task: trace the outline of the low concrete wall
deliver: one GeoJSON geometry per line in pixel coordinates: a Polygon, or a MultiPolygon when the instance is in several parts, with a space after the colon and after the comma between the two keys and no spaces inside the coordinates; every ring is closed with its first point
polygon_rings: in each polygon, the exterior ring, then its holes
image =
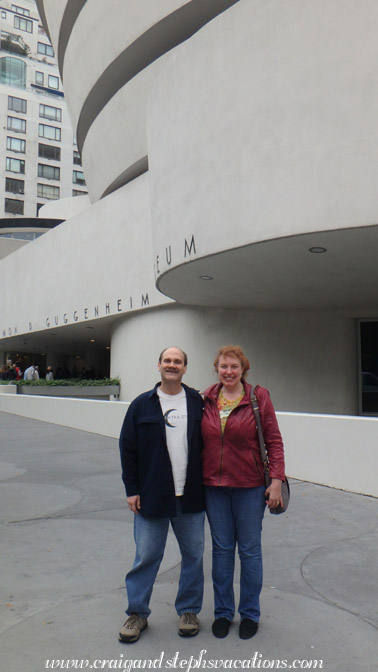
{"type": "Polygon", "coordinates": [[[12,384],[9,384],[5,385],[0,385],[0,394],[17,394],[17,385],[12,384]]]}
{"type": "Polygon", "coordinates": [[[71,385],[67,386],[41,385],[22,385],[17,387],[17,393],[27,395],[62,397],[87,399],[90,398],[96,398],[99,400],[106,400],[110,399],[115,400],[116,397],[119,397],[120,389],[120,385],[109,385],[77,386],[71,385]]]}
{"type": "Polygon", "coordinates": [[[129,404],[125,402],[65,398],[30,395],[5,395],[0,395],[0,411],[81,430],[115,438],[118,438],[124,417],[129,404]]]}
{"type": "Polygon", "coordinates": [[[375,468],[373,468],[377,461],[378,437],[378,418],[311,414],[277,413],[279,422],[285,445],[286,467],[288,474],[299,479],[350,491],[378,497],[378,481],[375,468]]]}
{"type": "MultiPolygon", "coordinates": [[[[290,413],[278,412],[277,414],[285,445],[287,472],[289,477],[316,483],[340,489],[378,497],[378,482],[375,471],[371,466],[376,463],[378,436],[378,418],[290,413]]],[[[128,402],[89,400],[2,394],[0,398],[0,411],[61,425],[118,439],[128,402]]]]}

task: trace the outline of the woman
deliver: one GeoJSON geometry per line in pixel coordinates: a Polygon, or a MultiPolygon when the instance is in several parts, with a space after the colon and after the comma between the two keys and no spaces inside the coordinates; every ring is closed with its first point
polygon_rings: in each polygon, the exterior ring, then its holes
{"type": "Polygon", "coordinates": [[[204,392],[205,405],[202,426],[204,446],[203,451],[203,475],[206,493],[206,508],[212,536],[213,552],[214,621],[212,626],[213,634],[219,638],[226,637],[235,612],[233,582],[236,542],[240,559],[240,592],[239,611],[240,617],[239,636],[243,639],[248,639],[256,635],[260,616],[259,597],[262,587],[262,563],[261,540],[262,523],[266,503],[269,508],[282,505],[281,488],[285,475],[283,445],[274,410],[268,391],[256,385],[256,394],[260,410],[262,427],[270,464],[271,485],[266,490],[256,424],[250,398],[251,386],[244,378],[250,366],[248,360],[239,346],[230,345],[220,349],[213,363],[220,381],[204,392]]]}

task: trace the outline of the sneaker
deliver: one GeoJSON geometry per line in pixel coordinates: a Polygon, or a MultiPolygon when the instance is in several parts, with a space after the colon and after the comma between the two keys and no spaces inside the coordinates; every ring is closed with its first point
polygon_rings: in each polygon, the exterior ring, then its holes
{"type": "Polygon", "coordinates": [[[239,628],[239,637],[242,639],[249,639],[253,637],[256,633],[258,629],[258,622],[253,621],[253,619],[245,618],[241,620],[239,628]]]}
{"type": "Polygon", "coordinates": [[[147,618],[140,617],[139,615],[135,613],[130,615],[123,625],[119,633],[119,641],[123,642],[132,643],[137,641],[140,637],[140,633],[148,627],[147,618]]]}
{"type": "Polygon", "coordinates": [[[180,636],[187,637],[194,636],[198,634],[200,625],[200,622],[196,614],[187,612],[181,615],[179,619],[179,626],[178,633],[180,636]]]}
{"type": "Polygon", "coordinates": [[[220,638],[224,638],[228,635],[231,622],[227,619],[223,617],[215,619],[212,625],[212,631],[215,637],[220,638]]]}

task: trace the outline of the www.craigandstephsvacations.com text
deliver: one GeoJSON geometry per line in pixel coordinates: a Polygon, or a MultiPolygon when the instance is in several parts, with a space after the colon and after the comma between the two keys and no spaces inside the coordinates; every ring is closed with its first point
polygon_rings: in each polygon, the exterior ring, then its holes
{"type": "Polygon", "coordinates": [[[178,650],[172,658],[166,658],[163,650],[157,659],[127,659],[121,654],[118,659],[88,660],[46,660],[45,668],[52,669],[89,669],[106,670],[111,669],[131,671],[142,669],[174,669],[186,672],[196,669],[220,670],[225,669],[273,669],[284,670],[323,669],[323,660],[292,660],[264,659],[262,654],[255,652],[252,657],[245,659],[206,659],[207,650],[202,649],[197,657],[191,655],[188,659],[181,658],[178,650]]]}

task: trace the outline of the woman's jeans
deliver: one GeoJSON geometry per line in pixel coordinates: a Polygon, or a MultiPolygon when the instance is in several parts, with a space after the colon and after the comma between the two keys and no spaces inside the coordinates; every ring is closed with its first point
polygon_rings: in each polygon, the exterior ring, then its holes
{"type": "Polygon", "coordinates": [[[240,598],[238,610],[241,618],[249,618],[258,623],[260,616],[259,596],[261,592],[263,576],[261,541],[262,524],[265,508],[265,486],[250,488],[241,488],[206,486],[206,509],[211,531],[213,546],[213,559],[212,572],[214,595],[214,612],[215,618],[223,617],[232,622],[235,611],[234,589],[233,584],[236,542],[237,543],[240,562],[240,598]]]}
{"type": "Polygon", "coordinates": [[[202,606],[204,581],[203,568],[204,534],[204,512],[196,513],[181,513],[181,500],[177,499],[177,516],[170,518],[144,518],[140,513],[134,517],[134,537],[136,545],[136,554],[133,567],[126,576],[126,587],[128,598],[128,608],[126,613],[130,615],[134,613],[146,618],[151,612],[149,605],[154,583],[163,557],[170,523],[179,545],[181,553],[181,570],[177,595],[175,603],[176,610],[179,615],[189,612],[198,614],[202,606]]]}

